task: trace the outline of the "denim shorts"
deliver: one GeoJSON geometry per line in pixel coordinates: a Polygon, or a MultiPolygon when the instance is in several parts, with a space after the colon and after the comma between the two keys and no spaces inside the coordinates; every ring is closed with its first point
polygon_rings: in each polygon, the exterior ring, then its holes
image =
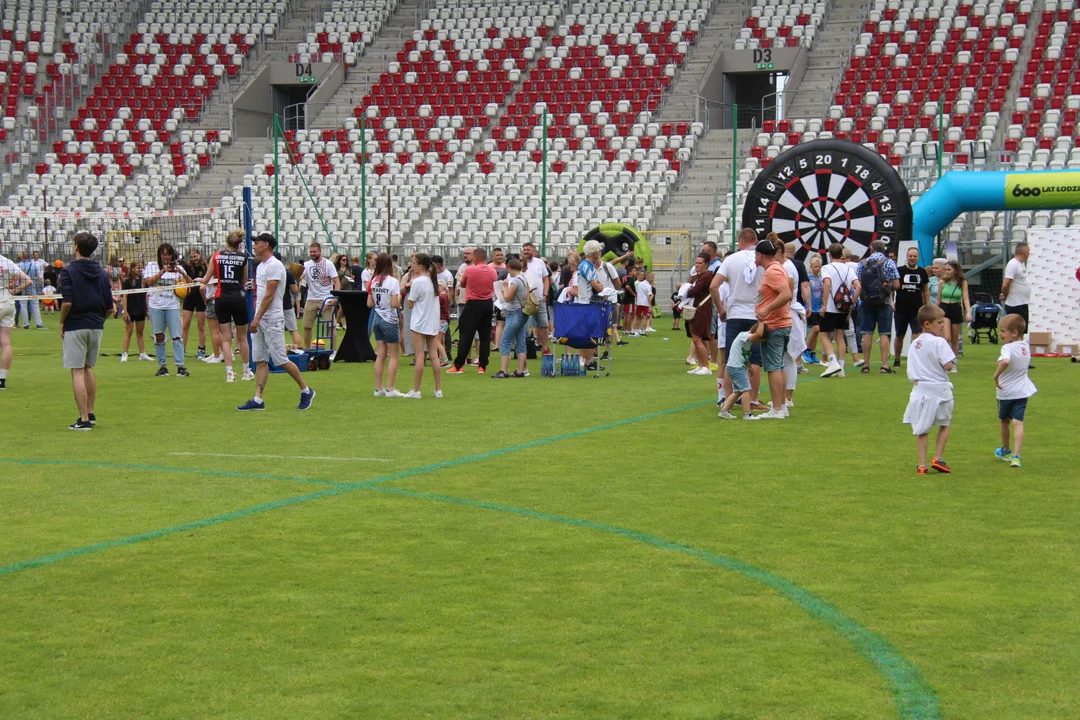
{"type": "Polygon", "coordinates": [[[731,380],[732,387],[730,392],[750,392],[751,386],[747,371],[744,366],[737,367],[728,365],[726,369],[731,380]]]}
{"type": "Polygon", "coordinates": [[[873,335],[876,327],[879,336],[884,337],[892,335],[893,313],[890,305],[874,306],[864,304],[860,311],[860,330],[862,334],[873,335]]]}
{"type": "Polygon", "coordinates": [[[1015,420],[1023,423],[1024,420],[1028,398],[1022,398],[1020,399],[998,400],[999,420],[1015,420]]]}
{"type": "Polygon", "coordinates": [[[784,370],[784,359],[790,337],[791,327],[773,329],[769,336],[762,344],[763,368],[765,372],[779,372],[784,370]]]}
{"type": "Polygon", "coordinates": [[[379,315],[374,313],[373,330],[375,340],[390,344],[396,344],[400,342],[400,329],[396,323],[390,323],[385,320],[379,315]]]}

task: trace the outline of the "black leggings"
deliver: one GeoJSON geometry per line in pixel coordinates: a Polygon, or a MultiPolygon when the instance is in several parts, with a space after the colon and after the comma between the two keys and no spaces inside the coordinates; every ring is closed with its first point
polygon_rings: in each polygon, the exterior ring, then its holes
{"type": "Polygon", "coordinates": [[[463,368],[470,353],[474,335],[479,334],[479,367],[486,369],[488,364],[490,353],[492,320],[494,307],[492,300],[473,300],[466,303],[459,317],[459,342],[457,355],[454,364],[457,369],[463,368]]]}

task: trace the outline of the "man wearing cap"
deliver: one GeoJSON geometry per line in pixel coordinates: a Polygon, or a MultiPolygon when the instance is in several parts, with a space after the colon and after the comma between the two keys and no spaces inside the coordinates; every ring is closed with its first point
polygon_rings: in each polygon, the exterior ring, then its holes
{"type": "Polygon", "coordinates": [[[298,410],[308,410],[316,393],[307,386],[299,369],[289,360],[285,347],[283,297],[286,286],[286,270],[282,262],[274,257],[277,242],[273,235],[264,232],[253,239],[254,254],[259,263],[256,269],[256,312],[249,326],[252,337],[251,357],[256,363],[256,396],[236,409],[242,411],[265,410],[263,395],[269,373],[268,362],[272,360],[277,367],[285,370],[302,390],[298,410]]]}
{"type": "Polygon", "coordinates": [[[781,263],[777,261],[777,247],[769,239],[758,243],[756,247],[755,262],[763,271],[759,292],[760,299],[755,308],[755,317],[771,332],[762,344],[762,366],[768,377],[770,393],[771,409],[760,417],[764,419],[781,419],[785,417],[785,389],[784,360],[791,331],[792,323],[789,307],[793,297],[793,282],[781,263]]]}

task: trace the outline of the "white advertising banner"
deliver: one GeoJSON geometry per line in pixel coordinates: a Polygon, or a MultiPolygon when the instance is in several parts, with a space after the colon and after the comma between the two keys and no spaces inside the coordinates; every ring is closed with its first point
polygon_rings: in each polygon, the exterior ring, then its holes
{"type": "Polygon", "coordinates": [[[1053,344],[1080,342],[1080,279],[1076,276],[1080,270],[1080,227],[1063,228],[1030,228],[1027,232],[1027,241],[1030,247],[1030,256],[1028,262],[1028,277],[1031,288],[1031,299],[1029,307],[1030,323],[1029,332],[1053,332],[1053,344]]]}

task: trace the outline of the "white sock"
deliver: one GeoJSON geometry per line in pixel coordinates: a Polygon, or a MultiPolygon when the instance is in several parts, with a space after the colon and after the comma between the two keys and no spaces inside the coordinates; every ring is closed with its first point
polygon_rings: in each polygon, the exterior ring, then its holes
{"type": "Polygon", "coordinates": [[[723,401],[727,398],[724,391],[723,378],[719,377],[717,380],[718,400],[723,401]]]}
{"type": "Polygon", "coordinates": [[[226,365],[226,370],[231,372],[233,368],[232,367],[231,363],[227,364],[226,365]]]}
{"type": "Polygon", "coordinates": [[[253,398],[255,402],[259,404],[263,404],[263,399],[259,397],[254,397],[256,398],[253,398]]]}
{"type": "Polygon", "coordinates": [[[0,380],[5,379],[7,379],[6,378],[8,374],[8,370],[0,369],[0,380]]]}
{"type": "Polygon", "coordinates": [[[827,359],[830,364],[833,363],[837,362],[837,359],[835,353],[830,353],[827,359]]]}
{"type": "Polygon", "coordinates": [[[846,359],[843,359],[839,361],[842,370],[846,370],[846,359]]]}

